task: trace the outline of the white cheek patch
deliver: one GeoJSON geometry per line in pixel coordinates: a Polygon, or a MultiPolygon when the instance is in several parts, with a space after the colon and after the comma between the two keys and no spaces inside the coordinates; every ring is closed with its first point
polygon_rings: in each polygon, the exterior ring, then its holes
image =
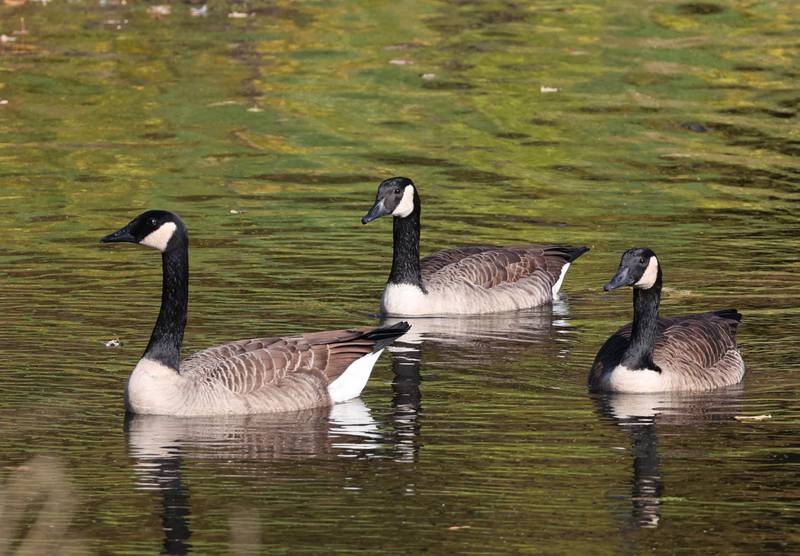
{"type": "Polygon", "coordinates": [[[169,241],[177,228],[177,225],[173,222],[166,222],[160,226],[157,230],[153,231],[140,241],[140,244],[157,249],[163,253],[166,249],[169,241]]]}
{"type": "Polygon", "coordinates": [[[400,202],[392,213],[394,216],[403,218],[408,216],[414,211],[414,187],[411,185],[406,185],[403,196],[400,202]]]}
{"type": "Polygon", "coordinates": [[[633,286],[644,289],[649,289],[655,284],[658,273],[658,264],[657,257],[651,257],[647,267],[643,275],[633,286]]]}

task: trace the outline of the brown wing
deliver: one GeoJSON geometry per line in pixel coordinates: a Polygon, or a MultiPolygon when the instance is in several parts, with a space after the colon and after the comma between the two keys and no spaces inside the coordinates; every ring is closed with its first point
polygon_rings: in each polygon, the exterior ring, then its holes
{"type": "Polygon", "coordinates": [[[457,263],[467,257],[496,249],[496,247],[486,246],[471,246],[466,247],[447,249],[438,251],[426,257],[421,260],[421,268],[424,279],[445,267],[451,264],[457,263]]]}
{"type": "Polygon", "coordinates": [[[353,361],[385,346],[404,333],[409,327],[407,323],[399,323],[390,327],[341,330],[305,334],[301,336],[243,340],[212,347],[192,355],[183,362],[180,371],[195,380],[221,385],[235,394],[249,394],[270,386],[278,387],[291,376],[301,374],[313,375],[326,385],[342,374],[353,361]]]}
{"type": "Polygon", "coordinates": [[[438,286],[450,286],[466,281],[485,288],[490,288],[505,284],[512,284],[537,274],[550,287],[556,283],[564,265],[578,257],[588,249],[554,245],[519,245],[504,247],[476,246],[444,250],[434,253],[421,261],[423,282],[434,289],[438,286]]]}
{"type": "MultiPolygon", "coordinates": [[[[698,386],[713,387],[729,383],[725,378],[726,373],[738,370],[738,361],[734,370],[728,363],[738,359],[731,356],[737,349],[735,336],[738,321],[741,317],[736,311],[731,310],[663,318],[658,319],[658,329],[653,357],[654,362],[665,372],[681,375],[683,381],[698,386]]],[[[599,384],[601,375],[615,367],[620,361],[629,343],[631,331],[631,323],[621,328],[605,342],[598,353],[591,369],[589,379],[590,386],[599,384]]]]}

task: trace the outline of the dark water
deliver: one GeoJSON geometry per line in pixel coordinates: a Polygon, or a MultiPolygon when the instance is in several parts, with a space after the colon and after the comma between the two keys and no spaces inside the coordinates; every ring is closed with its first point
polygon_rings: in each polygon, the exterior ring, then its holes
{"type": "Polygon", "coordinates": [[[0,553],[419,553],[743,553],[800,551],[800,401],[798,397],[798,204],[800,193],[797,56],[800,9],[792,2],[454,2],[209,4],[207,17],[190,17],[188,4],[174,3],[171,14],[155,19],[143,3],[54,2],[0,7],[0,130],[0,313],[0,553]],[[157,254],[136,248],[101,248],[96,241],[147,207],[180,212],[190,228],[192,276],[187,352],[229,339],[371,323],[390,263],[390,223],[359,225],[380,179],[397,174],[413,177],[424,199],[422,252],[469,243],[565,242],[593,248],[568,273],[565,299],[553,308],[477,319],[419,321],[413,335],[382,358],[362,398],[328,411],[234,419],[125,419],[121,397],[125,380],[143,350],[157,309],[160,283],[157,254]],[[629,293],[602,294],[624,248],[647,244],[659,254],[665,273],[664,314],[735,306],[745,315],[738,338],[750,371],[740,388],[695,396],[591,397],[585,390],[585,374],[601,341],[630,317],[629,293]],[[735,420],[735,416],[771,415],[763,421],[735,420]]]}

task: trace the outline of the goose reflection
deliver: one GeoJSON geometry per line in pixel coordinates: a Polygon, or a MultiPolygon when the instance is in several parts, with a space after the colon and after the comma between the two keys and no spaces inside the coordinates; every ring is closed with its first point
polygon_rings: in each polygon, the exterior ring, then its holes
{"type": "Polygon", "coordinates": [[[600,414],[625,430],[630,440],[633,460],[633,473],[630,499],[632,504],[629,525],[638,528],[657,528],[661,520],[661,501],[664,489],[660,467],[658,444],[658,430],[675,426],[669,431],[672,436],[683,429],[695,433],[699,426],[730,421],[741,408],[743,391],[741,384],[729,387],[700,393],[607,394],[594,396],[594,401],[600,414]]]}
{"type": "Polygon", "coordinates": [[[521,311],[460,317],[384,318],[380,325],[391,325],[403,319],[411,324],[411,330],[388,348],[392,355],[394,427],[395,433],[395,460],[403,462],[416,462],[419,458],[422,408],[422,396],[420,388],[423,378],[420,370],[427,355],[438,358],[443,357],[458,364],[487,364],[503,360],[511,362],[525,352],[536,350],[558,357],[564,357],[568,351],[568,304],[563,299],[548,307],[540,307],[521,311]]]}
{"type": "Polygon", "coordinates": [[[182,479],[183,461],[212,461],[241,475],[259,476],[270,473],[269,461],[314,458],[322,456],[339,457],[371,457],[386,445],[377,423],[364,403],[357,398],[334,406],[295,412],[239,416],[183,418],[153,415],[128,415],[125,423],[130,454],[134,459],[134,470],[138,476],[137,489],[158,491],[162,506],[163,548],[165,554],[186,554],[190,549],[190,494],[182,479]]]}
{"type": "MultiPolygon", "coordinates": [[[[457,317],[385,318],[380,323],[389,325],[405,320],[413,327],[400,339],[398,343],[416,345],[427,343],[456,347],[460,350],[467,349],[471,352],[483,353],[488,349],[491,353],[485,354],[490,357],[517,345],[516,353],[525,349],[532,344],[542,347],[549,344],[551,339],[561,340],[557,336],[568,329],[569,306],[566,300],[562,299],[549,306],[504,313],[493,313],[477,316],[457,317]]],[[[387,349],[395,352],[398,341],[387,349]]]]}

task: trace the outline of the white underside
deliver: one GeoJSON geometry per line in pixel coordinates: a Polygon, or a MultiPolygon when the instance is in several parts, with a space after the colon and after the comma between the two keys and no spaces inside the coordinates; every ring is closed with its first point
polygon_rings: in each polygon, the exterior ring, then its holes
{"type": "Polygon", "coordinates": [[[636,370],[627,368],[623,365],[617,365],[613,370],[603,375],[601,379],[601,389],[610,392],[635,393],[650,393],[663,392],[671,390],[669,379],[665,379],[665,374],[649,369],[640,369],[636,370]]]}
{"type": "Polygon", "coordinates": [[[386,284],[381,301],[381,313],[385,316],[411,317],[420,316],[469,315],[514,311],[539,306],[551,302],[553,297],[548,287],[528,286],[518,284],[487,289],[466,282],[450,288],[430,291],[426,294],[419,287],[409,284],[386,284]]]}
{"type": "Polygon", "coordinates": [[[552,288],[552,294],[553,298],[556,298],[562,286],[566,273],[572,264],[568,262],[569,263],[565,263],[561,270],[560,275],[558,279],[552,288]]]}
{"type": "MultiPolygon", "coordinates": [[[[199,383],[154,360],[142,358],[132,372],[126,385],[125,396],[126,407],[130,412],[141,415],[170,415],[174,416],[229,415],[269,412],[268,408],[249,405],[242,396],[221,396],[222,392],[215,393],[213,389],[203,389],[199,383]]],[[[339,403],[358,397],[367,383],[375,363],[382,353],[382,349],[361,357],[350,364],[344,372],[327,387],[331,403],[339,403]]]]}
{"type": "Polygon", "coordinates": [[[382,295],[381,306],[381,312],[386,315],[423,315],[432,313],[432,308],[429,296],[424,293],[418,286],[409,284],[387,284],[382,295]]]}
{"type": "Polygon", "coordinates": [[[340,403],[358,397],[364,389],[371,374],[372,369],[383,351],[382,349],[362,357],[350,364],[343,374],[333,381],[328,387],[328,393],[331,399],[332,403],[340,403]]]}
{"type": "Polygon", "coordinates": [[[137,414],[149,414],[172,415],[181,414],[181,408],[185,406],[185,394],[189,385],[186,379],[174,370],[156,361],[142,357],[129,377],[125,392],[125,399],[128,410],[137,414]]]}

